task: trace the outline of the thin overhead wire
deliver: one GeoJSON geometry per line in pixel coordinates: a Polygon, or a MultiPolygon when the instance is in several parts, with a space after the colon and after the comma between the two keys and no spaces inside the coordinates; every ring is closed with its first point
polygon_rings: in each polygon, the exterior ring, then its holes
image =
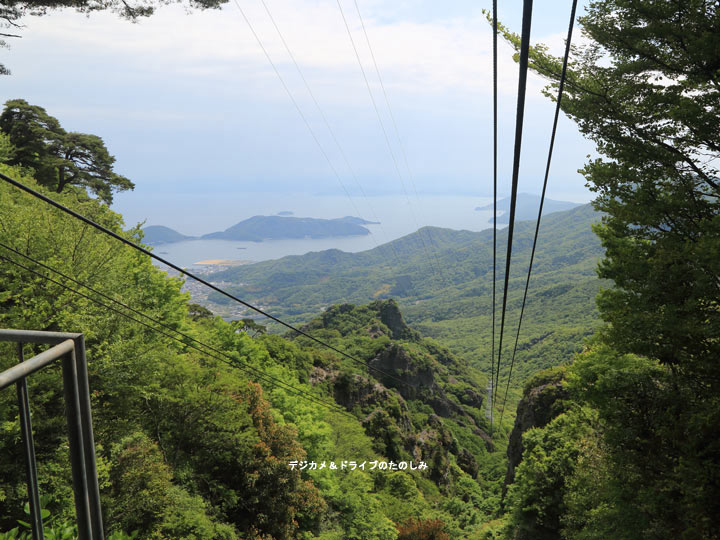
{"type": "MultiPolygon", "coordinates": [[[[511,266],[512,246],[518,186],[524,113],[527,78],[532,11],[532,0],[524,0],[519,67],[519,76],[516,121],[510,208],[504,284],[500,334],[498,352],[498,362],[496,374],[496,379],[498,384],[501,364],[502,347],[506,314],[507,296],[511,266]]],[[[497,402],[497,385],[495,385],[495,397],[493,401],[497,402]]]]}
{"type": "MultiPolygon", "coordinates": [[[[399,268],[401,267],[402,262],[394,243],[389,241],[383,225],[374,210],[353,168],[350,164],[346,154],[308,82],[305,76],[266,3],[265,0],[260,0],[265,10],[303,82],[341,156],[372,213],[388,243],[399,268]]],[[[234,0],[234,2],[274,71],[314,140],[328,164],[358,216],[362,217],[349,191],[343,182],[339,173],[330,160],[328,155],[299,105],[273,61],[259,36],[238,1],[234,0]]],[[[374,234],[370,231],[372,240],[376,247],[379,247],[374,234]]],[[[416,288],[413,283],[412,288],[416,288]]]]}
{"type": "MultiPolygon", "coordinates": [[[[386,243],[389,243],[399,267],[401,262],[395,246],[389,240],[382,223],[378,217],[365,191],[348,159],[347,155],[333,130],[325,113],[316,97],[295,57],[268,6],[265,0],[260,0],[283,45],[294,65],[323,122],[339,152],[354,181],[371,211],[376,222],[378,222],[386,243]]],[[[372,236],[374,244],[378,246],[374,236],[372,236]]],[[[358,211],[353,202],[354,208],[358,211]]]]}
{"type": "Polygon", "coordinates": [[[405,165],[415,193],[416,199],[418,196],[417,191],[404,147],[399,132],[396,122],[379,68],[376,59],[363,18],[361,14],[357,0],[353,0],[356,10],[371,57],[378,80],[381,87],[384,98],[394,130],[395,135],[398,141],[398,146],[403,157],[405,165]]]}
{"type": "MultiPolygon", "coordinates": [[[[357,61],[359,66],[375,113],[379,123],[397,175],[400,180],[403,192],[407,201],[410,213],[416,228],[419,232],[420,228],[412,206],[398,162],[398,161],[389,138],[385,124],[382,119],[365,70],[359,55],[358,49],[349,26],[345,13],[340,0],[336,0],[346,31],[350,41],[357,61]]],[[[431,258],[431,253],[428,249],[424,237],[418,232],[424,251],[427,255],[434,272],[439,279],[447,285],[448,283],[442,271],[442,267],[437,259],[437,255],[433,252],[434,257],[438,265],[437,269],[431,258]]]]}
{"type": "Polygon", "coordinates": [[[570,50],[575,16],[577,4],[577,0],[573,0],[571,8],[571,12],[567,38],[558,90],[557,100],[546,166],[543,186],[536,225],[524,293],[513,350],[508,378],[501,411],[500,423],[502,422],[510,384],[518,343],[529,286],[540,226],[544,202],[549,175],[556,133],[565,81],[570,50]]]}
{"type": "Polygon", "coordinates": [[[497,231],[497,180],[498,162],[497,158],[498,150],[498,101],[497,38],[497,0],[493,0],[493,20],[492,24],[493,32],[493,276],[492,299],[492,328],[491,361],[490,416],[490,429],[492,434],[493,424],[493,412],[494,402],[493,398],[495,355],[496,306],[496,291],[497,231]]]}
{"type": "Polygon", "coordinates": [[[327,343],[243,300],[193,273],[157,255],[126,238],[76,212],[4,174],[0,173],[0,179],[60,210],[106,234],[184,275],[242,305],[295,332],[357,364],[362,365],[369,369],[401,384],[406,384],[402,380],[351,355],[327,343]]]}
{"type": "MultiPolygon", "coordinates": [[[[361,25],[365,39],[374,67],[384,98],[401,154],[403,158],[410,182],[414,192],[416,200],[419,202],[419,197],[413,174],[409,162],[402,140],[393,111],[374,52],[357,0],[353,0],[361,25]]],[[[432,253],[439,268],[443,269],[437,256],[437,249],[431,235],[428,232],[427,237],[432,249],[432,253]]]]}
{"type": "MultiPolygon", "coordinates": [[[[243,9],[237,0],[233,0],[236,6],[266,58],[282,85],[318,148],[351,204],[357,215],[363,218],[343,181],[339,173],[333,164],[315,132],[296,99],[294,95],[289,88],[263,43],[243,9]]],[[[294,57],[291,55],[294,62],[294,57]]],[[[375,240],[373,235],[373,242],[375,240]]],[[[315,99],[313,94],[313,100],[315,99]]]]}
{"type": "Polygon", "coordinates": [[[166,332],[161,330],[99,300],[83,293],[40,272],[32,269],[4,255],[0,255],[0,259],[16,266],[43,279],[61,287],[68,291],[134,322],[183,345],[230,366],[245,371],[257,378],[278,386],[302,398],[313,402],[340,414],[355,418],[336,404],[330,404],[267,373],[208,345],[143,313],[96,290],[14,249],[2,244],[3,247],[87,289],[139,315],[188,339],[221,355],[213,354],[166,332]]]}

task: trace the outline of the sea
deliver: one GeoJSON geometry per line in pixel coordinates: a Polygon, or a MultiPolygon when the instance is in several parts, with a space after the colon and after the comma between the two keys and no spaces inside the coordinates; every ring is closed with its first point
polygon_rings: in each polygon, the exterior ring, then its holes
{"type": "Polygon", "coordinates": [[[203,267],[199,263],[215,260],[256,262],[336,248],[346,252],[357,252],[368,250],[414,232],[425,225],[461,230],[479,231],[490,228],[491,211],[476,211],[475,207],[484,206],[492,202],[490,198],[471,196],[376,196],[370,197],[312,196],[301,194],[273,194],[272,196],[244,198],[241,205],[234,205],[232,200],[203,201],[202,196],[194,196],[192,200],[175,199],[170,204],[166,199],[160,207],[145,199],[147,206],[120,207],[127,224],[144,221],[146,225],[166,225],[186,235],[198,236],[227,228],[254,215],[284,215],[329,219],[352,215],[377,223],[364,225],[371,233],[364,236],[338,237],[318,239],[311,238],[257,242],[198,239],[155,246],[153,252],[182,267],[203,267]]]}

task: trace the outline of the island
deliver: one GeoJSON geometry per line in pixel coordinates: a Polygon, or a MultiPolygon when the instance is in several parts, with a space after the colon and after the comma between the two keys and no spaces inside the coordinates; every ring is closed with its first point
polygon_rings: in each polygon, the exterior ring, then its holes
{"type": "MultiPolygon", "coordinates": [[[[517,197],[515,220],[536,220],[540,201],[540,196],[526,193],[519,193],[517,197]]],[[[581,204],[567,201],[559,201],[545,198],[543,208],[543,215],[571,209],[582,205],[581,204]]],[[[497,224],[509,224],[510,197],[498,200],[497,208],[498,213],[502,212],[502,215],[498,215],[497,224]]],[[[484,206],[475,208],[476,211],[493,211],[493,203],[484,206]]],[[[492,217],[488,220],[489,224],[493,222],[492,217]]]]}
{"type": "Polygon", "coordinates": [[[206,240],[212,239],[260,242],[267,240],[275,240],[309,238],[315,239],[335,237],[358,236],[370,235],[370,231],[363,225],[379,224],[358,217],[348,216],[332,219],[306,218],[283,216],[255,216],[242,221],[223,231],[214,232],[198,237],[184,235],[168,227],[159,225],[148,226],[144,228],[144,243],[152,246],[199,239],[206,240]]]}
{"type": "Polygon", "coordinates": [[[374,223],[357,217],[347,216],[342,218],[328,219],[308,218],[277,216],[254,216],[230,227],[224,231],[207,234],[200,238],[205,239],[214,239],[261,242],[267,240],[311,238],[315,239],[332,237],[361,236],[370,234],[369,230],[362,225],[374,223]]]}
{"type": "Polygon", "coordinates": [[[188,236],[180,233],[168,227],[159,225],[152,225],[144,228],[143,231],[144,235],[143,242],[148,245],[159,245],[195,239],[197,237],[188,236]]]}

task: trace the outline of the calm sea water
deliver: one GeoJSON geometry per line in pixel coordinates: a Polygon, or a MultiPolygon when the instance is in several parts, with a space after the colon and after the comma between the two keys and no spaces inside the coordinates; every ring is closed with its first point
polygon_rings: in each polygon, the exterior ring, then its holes
{"type": "Polygon", "coordinates": [[[166,225],[186,235],[199,235],[227,228],[242,220],[255,215],[272,215],[286,211],[297,217],[333,218],[351,215],[381,223],[366,226],[372,233],[366,236],[253,242],[239,242],[219,240],[195,240],[156,246],[154,252],[178,264],[189,267],[202,260],[215,259],[245,260],[255,262],[335,248],[348,252],[356,252],[370,249],[411,233],[424,226],[431,226],[477,231],[488,229],[491,212],[478,212],[474,208],[490,203],[491,199],[469,196],[423,196],[417,197],[393,196],[355,197],[351,201],[346,197],[325,196],[315,197],[299,194],[285,194],[260,197],[254,194],[241,205],[236,205],[234,200],[206,202],[196,196],[191,200],[177,199],[172,205],[154,205],[149,200],[147,207],[120,208],[128,223],[145,220],[147,224],[166,225]]]}

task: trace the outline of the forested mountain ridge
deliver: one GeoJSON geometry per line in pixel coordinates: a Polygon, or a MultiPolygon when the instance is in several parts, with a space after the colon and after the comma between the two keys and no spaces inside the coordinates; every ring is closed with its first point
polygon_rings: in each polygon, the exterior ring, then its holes
{"type": "MultiPolygon", "coordinates": [[[[365,252],[353,253],[331,250],[233,268],[211,276],[238,295],[266,306],[294,321],[303,321],[329,305],[342,302],[365,303],[374,299],[392,297],[397,300],[407,320],[424,334],[437,338],[456,352],[470,359],[476,367],[489,371],[492,280],[492,231],[475,232],[425,227],[417,232],[365,252]]],[[[589,204],[565,211],[543,217],[518,353],[520,379],[537,370],[568,361],[598,324],[594,298],[601,285],[595,270],[603,251],[591,227],[601,217],[589,204]]],[[[509,329],[516,323],[526,276],[535,222],[525,221],[516,224],[508,306],[509,329]]],[[[501,293],[507,230],[498,231],[498,298],[501,293]]],[[[225,302],[219,295],[210,295],[214,301],[225,302]]]]}
{"type": "MultiPolygon", "coordinates": [[[[227,322],[188,304],[188,296],[180,292],[181,282],[154,267],[148,258],[2,182],[0,186],[0,241],[13,249],[0,248],[0,323],[1,327],[84,332],[86,339],[101,492],[107,532],[138,531],[139,538],[256,539],[391,540],[414,537],[417,527],[435,530],[454,539],[475,538],[497,510],[504,471],[502,455],[495,448],[482,407],[487,378],[448,350],[405,325],[396,304],[388,299],[365,306],[340,305],[327,310],[306,325],[305,330],[354,356],[358,364],[304,339],[262,334],[261,327],[227,322]],[[109,300],[22,256],[27,256],[165,323],[162,334],[131,320],[94,302],[109,300]],[[426,463],[424,470],[369,470],[370,463],[426,463]],[[290,462],[335,463],[337,468],[291,468],[290,462]],[[305,399],[306,395],[329,405],[335,403],[350,416],[305,399]],[[368,463],[365,469],[340,468],[342,462],[368,463]],[[175,328],[186,336],[169,340],[175,328]],[[62,285],[82,290],[85,298],[62,285]]],[[[34,373],[29,380],[40,481],[50,515],[45,529],[55,532],[72,522],[73,510],[69,464],[63,421],[62,383],[56,366],[34,373]]],[[[0,531],[12,530],[24,516],[25,479],[14,392],[0,392],[0,453],[11,458],[0,463],[0,531]]],[[[122,218],[78,188],[70,187],[52,198],[130,239],[139,240],[140,230],[122,231],[122,218]]],[[[0,343],[0,370],[16,363],[13,346],[0,343]]],[[[0,170],[44,192],[19,169],[0,165],[0,170]]]]}
{"type": "MultiPolygon", "coordinates": [[[[605,251],[596,271],[606,281],[596,303],[603,324],[569,363],[528,379],[510,440],[507,495],[500,505],[497,488],[505,465],[489,443],[501,450],[505,424],[487,442],[476,389],[484,383],[482,375],[404,323],[393,301],[384,299],[366,306],[339,305],[302,317],[307,330],[353,354],[357,362],[291,336],[266,335],[254,320],[227,322],[188,302],[179,280],[168,279],[146,259],[0,183],[0,241],[14,249],[3,251],[0,275],[0,325],[86,332],[98,448],[100,479],[108,532],[135,531],[140,538],[284,540],[720,540],[720,257],[720,189],[717,166],[720,161],[720,94],[718,81],[720,18],[717,3],[592,0],[580,18],[587,43],[571,48],[564,94],[556,103],[598,147],[581,171],[604,218],[594,228],[605,251]],[[30,255],[141,310],[213,346],[231,365],[191,348],[187,338],[174,341],[47,280],[41,266],[22,257],[30,255]],[[382,460],[391,452],[428,456],[437,471],[412,472],[288,467],[290,461],[382,460]],[[332,412],[307,396],[343,403],[344,413],[332,412]],[[475,479],[472,460],[461,449],[480,461],[475,479]],[[259,385],[260,373],[277,377],[259,385]]],[[[30,383],[42,488],[49,498],[50,528],[66,524],[73,516],[59,372],[50,368],[32,375],[30,383]]],[[[52,167],[56,154],[26,152],[17,167],[0,169],[34,186],[33,163],[45,166],[40,191],[137,242],[140,231],[124,231],[121,217],[87,195],[86,188],[105,201],[118,186],[58,185],[52,167]]],[[[0,527],[11,527],[21,518],[25,497],[19,429],[12,391],[0,392],[0,455],[10,457],[0,461],[0,527]]],[[[595,314],[575,310],[584,274],[595,266],[571,240],[565,252],[549,258],[547,297],[569,301],[548,315],[571,325],[595,314]],[[552,288],[567,279],[572,289],[552,288]]],[[[530,47],[529,67],[558,87],[565,62],[542,45],[530,47]]],[[[433,279],[452,299],[453,287],[481,276],[462,266],[458,283],[441,276],[442,266],[427,252],[427,264],[439,267],[433,279]]],[[[483,319],[467,317],[437,329],[465,336],[483,319]]],[[[421,306],[432,286],[403,295],[404,304],[421,306]]],[[[430,303],[441,307],[430,327],[456,308],[439,296],[430,303]]],[[[0,369],[15,363],[15,349],[1,345],[0,369]]],[[[500,33],[518,50],[522,40],[499,24],[500,33]]],[[[552,363],[567,356],[553,343],[549,358],[533,357],[552,363]]],[[[79,139],[55,130],[60,146],[79,139]]],[[[0,135],[0,161],[12,154],[0,135]]],[[[67,1],[40,5],[110,6],[67,1]]],[[[460,261],[471,258],[459,245],[460,261]]],[[[64,160],[54,172],[73,165],[64,160]]],[[[21,536],[11,530],[2,540],[21,536]]]]}

